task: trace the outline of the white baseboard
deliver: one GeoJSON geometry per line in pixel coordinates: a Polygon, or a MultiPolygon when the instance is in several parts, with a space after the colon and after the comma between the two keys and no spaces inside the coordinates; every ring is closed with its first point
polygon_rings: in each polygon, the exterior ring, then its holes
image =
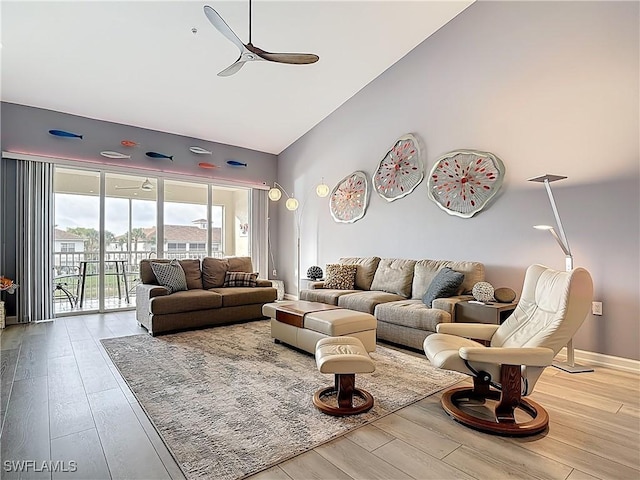
{"type": "MultiPolygon", "coordinates": [[[[640,361],[636,360],[619,357],[576,349],[574,351],[576,363],[591,367],[600,366],[637,374],[640,374],[640,361]]],[[[566,358],[566,346],[558,353],[566,358]]]]}

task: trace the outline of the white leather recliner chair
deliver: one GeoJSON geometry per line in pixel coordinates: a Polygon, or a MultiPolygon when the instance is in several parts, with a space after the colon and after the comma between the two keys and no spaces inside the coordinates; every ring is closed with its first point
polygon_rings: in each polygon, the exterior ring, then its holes
{"type": "Polygon", "coordinates": [[[578,330],[590,310],[593,293],[593,284],[589,272],[581,267],[568,272],[556,271],[540,265],[532,265],[527,269],[521,297],[513,314],[501,325],[440,323],[436,333],[426,338],[423,345],[426,354],[433,366],[474,376],[474,387],[454,387],[443,394],[441,402],[446,412],[458,421],[472,428],[491,433],[513,436],[533,435],[546,429],[549,415],[538,403],[521,398],[531,393],[544,368],[550,365],[554,357],[578,330]],[[483,401],[487,399],[498,400],[495,410],[495,419],[481,418],[472,414],[470,409],[459,408],[462,401],[483,401]],[[517,424],[514,412],[519,407],[530,415],[531,419],[517,424]]]}

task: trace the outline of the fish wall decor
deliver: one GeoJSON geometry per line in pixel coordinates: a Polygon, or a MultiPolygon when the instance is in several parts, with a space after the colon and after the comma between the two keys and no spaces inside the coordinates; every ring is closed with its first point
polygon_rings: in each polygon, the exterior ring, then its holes
{"type": "Polygon", "coordinates": [[[99,154],[107,158],[114,159],[129,159],[132,157],[129,155],[124,154],[114,151],[103,151],[99,154]]]}
{"type": "Polygon", "coordinates": [[[122,146],[129,147],[135,147],[139,145],[139,144],[133,141],[129,140],[122,140],[121,143],[122,146]]]}
{"type": "Polygon", "coordinates": [[[171,156],[161,153],[151,151],[147,152],[146,151],[146,156],[151,157],[149,158],[164,159],[169,159],[173,162],[173,156],[171,156]]]}
{"type": "Polygon", "coordinates": [[[66,138],[76,138],[83,139],[83,136],[81,135],[66,131],[53,129],[54,130],[49,130],[48,133],[55,136],[66,138]]]}
{"type": "Polygon", "coordinates": [[[206,169],[210,169],[219,168],[218,165],[213,164],[208,162],[201,162],[197,165],[201,168],[206,169]]]}
{"type": "Polygon", "coordinates": [[[247,167],[247,163],[245,163],[235,160],[227,160],[226,163],[231,166],[236,167],[247,167]]]}
{"type": "Polygon", "coordinates": [[[194,146],[188,148],[193,153],[197,154],[210,155],[212,154],[212,152],[200,147],[194,146]]]}

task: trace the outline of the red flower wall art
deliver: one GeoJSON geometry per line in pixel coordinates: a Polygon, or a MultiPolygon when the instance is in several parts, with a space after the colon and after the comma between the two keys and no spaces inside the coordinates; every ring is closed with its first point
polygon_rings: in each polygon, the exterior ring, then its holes
{"type": "Polygon", "coordinates": [[[372,178],[374,189],[381,197],[390,202],[406,196],[414,190],[424,178],[424,167],[421,158],[421,153],[418,140],[410,133],[399,138],[381,161],[372,178]]]}
{"type": "Polygon", "coordinates": [[[448,153],[441,157],[435,164],[428,179],[428,195],[441,208],[450,214],[465,218],[470,218],[485,207],[492,198],[500,189],[505,172],[504,164],[500,159],[491,153],[467,150],[461,150],[448,153]]]}
{"type": "Polygon", "coordinates": [[[366,211],[369,196],[368,181],[364,172],[356,171],[340,181],[331,193],[329,205],[331,214],[336,222],[345,223],[352,223],[363,217],[366,211]]]}

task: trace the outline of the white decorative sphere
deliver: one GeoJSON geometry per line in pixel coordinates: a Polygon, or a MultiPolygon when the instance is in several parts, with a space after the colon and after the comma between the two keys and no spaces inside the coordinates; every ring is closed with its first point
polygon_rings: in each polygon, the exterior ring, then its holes
{"type": "Polygon", "coordinates": [[[489,302],[494,301],[494,287],[490,283],[486,282],[478,282],[473,286],[472,290],[472,294],[474,298],[478,301],[485,302],[489,302]]]}

